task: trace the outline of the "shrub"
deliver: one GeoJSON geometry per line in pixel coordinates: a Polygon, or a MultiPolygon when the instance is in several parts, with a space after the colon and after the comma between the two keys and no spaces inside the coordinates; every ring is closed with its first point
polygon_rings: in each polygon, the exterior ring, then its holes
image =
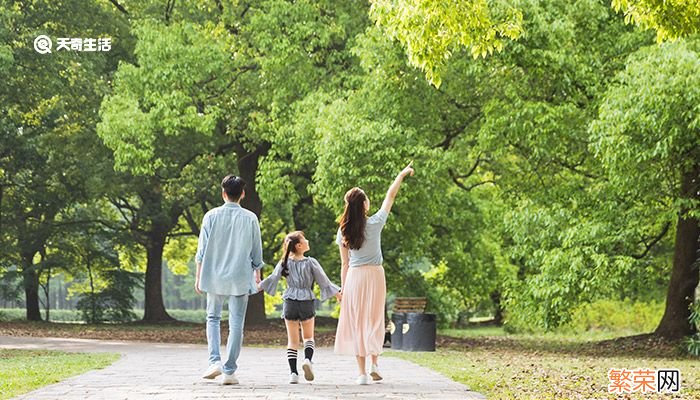
{"type": "Polygon", "coordinates": [[[83,320],[89,323],[97,323],[107,321],[122,322],[134,320],[136,317],[132,310],[136,300],[133,294],[133,288],[141,284],[142,274],[125,271],[120,269],[107,271],[104,274],[104,278],[107,282],[105,289],[97,292],[90,292],[83,294],[77,304],[77,307],[81,312],[83,320]]]}
{"type": "Polygon", "coordinates": [[[563,326],[560,330],[577,332],[594,331],[611,331],[649,332],[654,330],[663,314],[664,303],[653,301],[647,302],[631,301],[627,299],[623,301],[615,300],[599,300],[592,303],[584,304],[573,310],[571,321],[563,326]]]}

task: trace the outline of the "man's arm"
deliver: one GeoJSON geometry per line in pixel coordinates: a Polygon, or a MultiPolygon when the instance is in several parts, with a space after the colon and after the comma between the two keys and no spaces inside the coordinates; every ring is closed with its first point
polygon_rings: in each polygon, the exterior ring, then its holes
{"type": "Polygon", "coordinates": [[[202,266],[201,262],[196,262],[196,267],[197,265],[196,271],[195,290],[196,293],[201,295],[202,294],[201,290],[199,286],[200,286],[201,266],[202,266]]]}
{"type": "Polygon", "coordinates": [[[210,228],[209,223],[209,219],[208,214],[205,214],[201,226],[199,238],[198,242],[198,246],[195,257],[196,264],[197,266],[195,280],[195,292],[198,294],[202,294],[200,287],[200,283],[202,264],[203,259],[206,248],[208,243],[210,228]]]}
{"type": "Polygon", "coordinates": [[[263,253],[262,248],[261,234],[258,220],[255,218],[252,225],[252,247],[250,256],[252,261],[252,266],[255,270],[256,283],[260,281],[260,269],[264,266],[264,262],[262,258],[263,253]]]}

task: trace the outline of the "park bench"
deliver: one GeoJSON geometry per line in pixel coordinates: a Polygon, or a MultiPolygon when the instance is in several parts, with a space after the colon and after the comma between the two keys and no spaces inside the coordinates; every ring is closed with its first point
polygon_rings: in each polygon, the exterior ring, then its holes
{"type": "Polygon", "coordinates": [[[425,310],[427,303],[427,297],[399,297],[394,300],[393,313],[406,313],[408,312],[421,313],[425,312],[425,310]]]}

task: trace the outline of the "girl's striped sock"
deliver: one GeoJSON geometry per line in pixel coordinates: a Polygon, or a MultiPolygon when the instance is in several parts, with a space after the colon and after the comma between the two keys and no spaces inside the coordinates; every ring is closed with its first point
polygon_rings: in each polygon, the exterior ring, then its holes
{"type": "Polygon", "coordinates": [[[306,340],[304,344],[304,348],[305,358],[310,360],[311,362],[314,352],[315,346],[315,342],[312,340],[306,340]]]}
{"type": "Polygon", "coordinates": [[[289,349],[288,347],[287,352],[287,357],[291,373],[295,373],[298,374],[297,365],[297,350],[295,349],[289,349]]]}

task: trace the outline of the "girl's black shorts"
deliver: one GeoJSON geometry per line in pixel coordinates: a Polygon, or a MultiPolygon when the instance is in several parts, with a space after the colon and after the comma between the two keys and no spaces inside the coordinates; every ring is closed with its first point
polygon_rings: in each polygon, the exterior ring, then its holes
{"type": "Polygon", "coordinates": [[[315,307],[314,300],[299,300],[285,299],[283,304],[282,317],[287,320],[300,321],[304,321],[315,317],[315,307]]]}

